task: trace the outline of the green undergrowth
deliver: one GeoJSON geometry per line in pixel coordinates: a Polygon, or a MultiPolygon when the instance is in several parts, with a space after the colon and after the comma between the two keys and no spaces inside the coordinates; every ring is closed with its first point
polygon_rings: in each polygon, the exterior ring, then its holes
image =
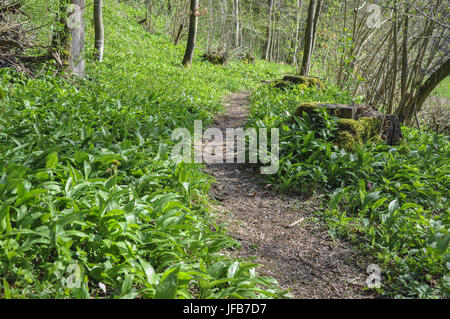
{"type": "MultiPolygon", "coordinates": [[[[225,67],[202,63],[196,58],[190,71],[180,65],[184,46],[174,47],[167,38],[146,33],[135,21],[141,13],[126,5],[111,1],[104,9],[106,32],[105,61],[101,64],[88,64],[86,80],[81,81],[52,75],[52,67],[43,68],[38,77],[33,78],[5,69],[0,70],[0,239],[0,296],[4,298],[270,298],[285,296],[273,279],[256,275],[256,263],[228,258],[225,250],[238,248],[238,244],[217,224],[208,209],[207,191],[212,180],[203,173],[199,165],[173,163],[169,157],[173,142],[169,137],[175,127],[192,127],[195,119],[210,121],[213,114],[220,110],[220,102],[225,93],[256,87],[261,80],[278,77],[284,68],[258,61],[253,65],[233,61],[225,67]]],[[[92,47],[93,28],[88,20],[87,48],[92,47]]],[[[87,6],[88,14],[92,14],[92,6],[87,6]]]]}
{"type": "Polygon", "coordinates": [[[328,223],[330,235],[350,239],[382,268],[381,287],[378,292],[387,296],[398,298],[445,298],[450,296],[450,252],[449,248],[450,236],[449,230],[450,218],[448,201],[450,185],[450,144],[448,138],[442,135],[420,133],[412,128],[402,127],[405,143],[398,146],[390,146],[378,139],[370,139],[361,146],[356,145],[352,152],[339,148],[335,142],[339,121],[336,117],[331,116],[323,109],[317,110],[317,115],[312,118],[305,113],[290,120],[299,102],[346,103],[354,102],[350,96],[330,86],[324,92],[306,88],[300,92],[296,87],[287,92],[263,86],[252,94],[252,106],[249,124],[258,127],[280,127],[280,168],[277,174],[267,176],[268,180],[283,190],[300,192],[306,195],[316,193],[323,198],[323,211],[318,213],[328,223]]]}

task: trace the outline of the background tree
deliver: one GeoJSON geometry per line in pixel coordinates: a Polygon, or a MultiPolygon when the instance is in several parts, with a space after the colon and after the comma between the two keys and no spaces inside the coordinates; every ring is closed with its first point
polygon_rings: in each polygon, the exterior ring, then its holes
{"type": "Polygon", "coordinates": [[[103,4],[103,0],[95,0],[94,3],[94,20],[95,36],[95,40],[94,57],[97,61],[102,62],[103,58],[104,46],[104,32],[103,17],[102,10],[103,4]]]}
{"type": "Polygon", "coordinates": [[[190,9],[190,14],[189,31],[187,44],[185,54],[182,63],[185,67],[189,68],[191,66],[194,54],[196,42],[198,25],[199,7],[199,0],[191,0],[190,9]]]}
{"type": "Polygon", "coordinates": [[[313,47],[315,32],[314,34],[314,29],[315,21],[314,21],[316,14],[317,0],[310,0],[308,11],[308,15],[305,30],[303,57],[302,64],[300,70],[300,75],[306,76],[309,75],[311,63],[311,58],[313,47]]]}

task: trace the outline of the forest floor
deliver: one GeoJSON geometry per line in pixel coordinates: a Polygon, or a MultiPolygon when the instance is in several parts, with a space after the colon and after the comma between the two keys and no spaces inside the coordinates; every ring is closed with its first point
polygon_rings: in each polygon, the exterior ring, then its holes
{"type": "MultiPolygon", "coordinates": [[[[259,274],[270,276],[276,279],[282,289],[290,289],[290,294],[295,298],[374,298],[374,293],[363,289],[366,285],[367,274],[365,270],[370,262],[362,255],[355,250],[353,244],[340,240],[334,240],[329,234],[325,225],[314,213],[320,209],[319,200],[277,192],[272,186],[265,183],[258,170],[246,164],[205,164],[205,171],[216,179],[211,188],[211,196],[216,200],[213,206],[218,223],[224,223],[229,235],[241,243],[242,249],[230,252],[235,258],[252,258],[260,265],[257,270],[259,274]]],[[[249,110],[249,92],[240,92],[226,97],[224,103],[226,111],[215,118],[215,123],[211,126],[221,129],[225,137],[225,128],[244,128],[249,110]]],[[[215,141],[208,141],[209,146],[213,146],[215,141]]]]}

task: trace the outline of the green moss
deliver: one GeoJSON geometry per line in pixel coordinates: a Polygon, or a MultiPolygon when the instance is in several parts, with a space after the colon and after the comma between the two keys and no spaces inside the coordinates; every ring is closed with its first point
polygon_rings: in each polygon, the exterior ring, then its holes
{"type": "Polygon", "coordinates": [[[318,108],[321,104],[322,103],[314,102],[310,102],[308,103],[301,103],[298,108],[298,110],[310,111],[318,108]]]}
{"type": "Polygon", "coordinates": [[[381,119],[376,117],[363,117],[358,120],[363,126],[366,133],[364,137],[366,139],[368,139],[372,137],[377,136],[380,130],[381,123],[381,119]]]}
{"type": "Polygon", "coordinates": [[[347,150],[353,150],[355,142],[361,145],[369,139],[374,137],[378,142],[380,139],[379,134],[379,130],[381,123],[381,119],[374,117],[365,117],[358,120],[348,119],[339,119],[338,124],[340,131],[338,132],[336,142],[337,140],[338,145],[342,147],[347,150]]]}
{"type": "Polygon", "coordinates": [[[349,131],[339,131],[336,135],[336,141],[339,147],[343,148],[348,151],[353,151],[356,142],[354,134],[353,136],[349,131]]]}
{"type": "Polygon", "coordinates": [[[351,119],[339,119],[338,121],[338,125],[341,130],[350,132],[354,137],[355,141],[361,144],[363,143],[365,133],[365,129],[362,123],[359,121],[351,119]]]}
{"type": "Polygon", "coordinates": [[[315,109],[316,109],[321,106],[319,105],[322,103],[301,103],[294,112],[293,116],[301,117],[303,116],[303,112],[307,113],[310,117],[311,116],[314,114],[315,114],[315,109]]]}

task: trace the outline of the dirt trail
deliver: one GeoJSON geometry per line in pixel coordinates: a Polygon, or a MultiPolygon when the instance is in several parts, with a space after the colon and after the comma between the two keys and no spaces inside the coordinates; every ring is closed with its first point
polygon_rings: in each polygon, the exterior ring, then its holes
{"type": "MultiPolygon", "coordinates": [[[[333,241],[323,224],[317,220],[314,214],[319,205],[312,199],[307,199],[277,192],[267,185],[259,175],[259,171],[244,164],[206,164],[206,172],[215,177],[217,181],[211,188],[211,195],[218,201],[213,207],[216,211],[218,221],[227,225],[228,234],[240,242],[243,248],[233,253],[235,257],[241,258],[256,257],[255,262],[259,263],[258,273],[276,278],[283,289],[291,288],[291,294],[296,298],[370,298],[372,294],[363,290],[365,286],[367,261],[351,248],[350,244],[340,241],[333,241]],[[288,227],[295,222],[299,222],[294,226],[288,227]]],[[[248,91],[227,96],[224,104],[227,112],[216,117],[213,127],[221,128],[225,137],[225,129],[244,127],[248,113],[248,91]]]]}

